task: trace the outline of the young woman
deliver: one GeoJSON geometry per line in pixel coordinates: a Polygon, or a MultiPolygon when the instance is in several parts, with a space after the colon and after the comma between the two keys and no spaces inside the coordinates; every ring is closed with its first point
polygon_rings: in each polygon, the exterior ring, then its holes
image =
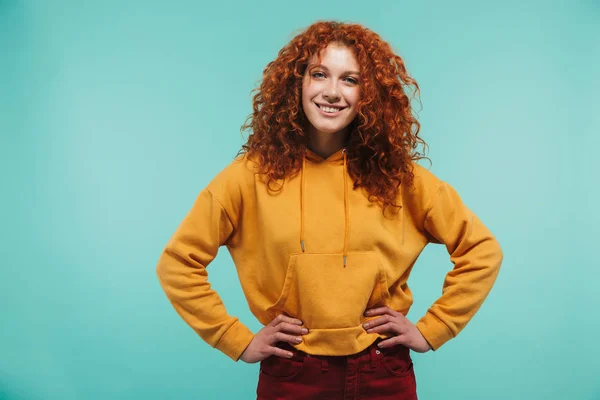
{"type": "Polygon", "coordinates": [[[416,384],[410,352],[434,351],[458,334],[478,310],[495,281],[502,259],[502,251],[492,234],[463,203],[454,188],[414,162],[423,157],[415,150],[425,142],[418,136],[420,124],[413,116],[406,88],[419,86],[408,74],[403,61],[377,34],[357,24],[317,22],[295,37],[267,67],[254,99],[253,112],[242,129],[252,130],[239,156],[208,184],[164,249],[156,269],[160,283],[177,312],[204,340],[236,361],[262,362],[257,391],[258,399],[384,399],[416,399],[416,384]],[[415,325],[405,317],[414,300],[406,281],[421,251],[430,242],[445,244],[454,267],[445,278],[443,293],[415,325]],[[265,327],[255,334],[227,312],[218,294],[210,288],[206,268],[225,244],[235,264],[250,310],[265,327]]]}

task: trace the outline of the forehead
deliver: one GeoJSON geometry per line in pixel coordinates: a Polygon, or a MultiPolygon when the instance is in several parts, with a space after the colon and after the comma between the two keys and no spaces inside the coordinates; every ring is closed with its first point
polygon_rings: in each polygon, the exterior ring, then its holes
{"type": "Polygon", "coordinates": [[[320,64],[330,68],[343,68],[347,69],[360,70],[360,67],[352,49],[342,44],[335,43],[331,43],[317,54],[313,55],[310,61],[310,65],[320,64]]]}

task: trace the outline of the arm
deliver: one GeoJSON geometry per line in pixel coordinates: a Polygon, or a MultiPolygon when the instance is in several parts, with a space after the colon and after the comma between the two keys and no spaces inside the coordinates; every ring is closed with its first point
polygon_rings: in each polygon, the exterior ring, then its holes
{"type": "Polygon", "coordinates": [[[211,346],[220,350],[236,362],[255,335],[236,318],[228,314],[218,293],[211,288],[206,268],[216,256],[220,246],[226,243],[235,228],[221,205],[208,189],[204,189],[199,195],[193,206],[169,241],[160,257],[156,270],[161,285],[169,300],[177,312],[196,333],[211,346]]]}
{"type": "Polygon", "coordinates": [[[480,307],[489,293],[496,279],[503,257],[502,251],[497,241],[476,215],[465,206],[456,191],[445,182],[441,182],[433,198],[426,214],[424,230],[430,237],[430,242],[445,244],[454,268],[446,276],[442,291],[442,296],[438,298],[416,325],[433,350],[436,350],[446,342],[457,335],[469,322],[480,307]]]}

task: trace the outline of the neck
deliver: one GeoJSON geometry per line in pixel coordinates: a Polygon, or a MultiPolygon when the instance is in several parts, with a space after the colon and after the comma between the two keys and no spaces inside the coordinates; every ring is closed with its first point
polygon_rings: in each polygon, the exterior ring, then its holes
{"type": "Polygon", "coordinates": [[[325,133],[313,131],[310,132],[310,141],[308,146],[310,150],[322,157],[327,158],[341,149],[346,142],[347,136],[347,131],[343,130],[335,133],[325,133]]]}

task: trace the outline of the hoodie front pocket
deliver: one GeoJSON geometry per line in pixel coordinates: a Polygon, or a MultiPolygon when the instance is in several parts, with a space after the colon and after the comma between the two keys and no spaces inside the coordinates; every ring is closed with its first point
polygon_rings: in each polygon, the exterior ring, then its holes
{"type": "Polygon", "coordinates": [[[389,297],[385,275],[383,275],[377,252],[349,252],[347,258],[347,267],[343,266],[343,258],[341,254],[315,254],[307,253],[291,254],[282,291],[278,300],[267,310],[273,319],[280,312],[300,319],[308,329],[335,329],[359,326],[365,319],[363,315],[366,309],[386,304],[389,297]]]}

